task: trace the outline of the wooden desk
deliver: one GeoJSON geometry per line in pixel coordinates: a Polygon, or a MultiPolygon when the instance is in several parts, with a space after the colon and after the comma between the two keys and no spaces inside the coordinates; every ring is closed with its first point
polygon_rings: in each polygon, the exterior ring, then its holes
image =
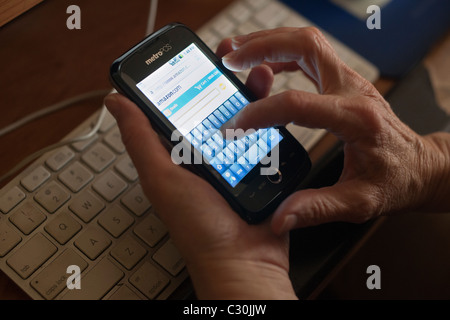
{"type": "MultiPolygon", "coordinates": [[[[0,28],[0,61],[2,61],[2,76],[0,80],[0,104],[2,115],[0,119],[1,128],[35,111],[79,94],[95,90],[111,88],[108,78],[108,70],[111,63],[116,57],[141,39],[145,34],[150,1],[95,0],[79,0],[75,2],[64,0],[46,0],[37,6],[11,22],[0,28]],[[81,9],[81,30],[67,30],[66,25],[67,14],[65,9],[72,4],[77,4],[81,9]]],[[[102,96],[72,106],[64,110],[40,119],[0,138],[0,175],[6,172],[24,157],[35,151],[60,140],[100,107],[102,103],[102,96]]],[[[199,28],[216,13],[233,1],[231,0],[220,1],[200,0],[172,0],[159,2],[156,29],[174,21],[183,22],[195,30],[199,28]]],[[[4,275],[0,273],[0,299],[29,299],[26,295],[4,275]]],[[[329,146],[336,143],[336,139],[330,135],[311,154],[312,161],[316,161],[329,146]]],[[[380,83],[384,86],[390,87],[391,81],[380,83]]]]}
{"type": "MultiPolygon", "coordinates": [[[[145,36],[150,1],[96,0],[47,0],[0,28],[0,55],[1,67],[0,88],[1,128],[39,109],[86,92],[101,89],[112,89],[108,77],[109,66],[114,59],[145,36]],[[77,4],[81,10],[81,30],[67,30],[66,21],[69,16],[65,11],[70,4],[77,4]]],[[[6,172],[27,155],[61,139],[95,111],[102,105],[102,97],[98,97],[45,117],[0,138],[0,176],[6,172]]],[[[165,0],[159,1],[156,28],[175,21],[182,22],[196,30],[233,0],[216,1],[204,0],[165,0]]],[[[29,298],[0,272],[0,299],[27,299],[29,298]]]]}

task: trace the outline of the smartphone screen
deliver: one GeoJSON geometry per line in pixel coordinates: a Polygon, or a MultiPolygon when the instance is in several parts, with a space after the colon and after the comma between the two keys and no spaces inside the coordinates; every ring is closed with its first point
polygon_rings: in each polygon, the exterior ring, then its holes
{"type": "Polygon", "coordinates": [[[137,83],[137,87],[193,146],[203,155],[203,159],[207,162],[234,188],[273,148],[279,144],[284,137],[274,128],[254,130],[242,138],[238,139],[225,139],[218,129],[250,102],[244,95],[208,58],[194,42],[173,56],[166,63],[137,83]]]}

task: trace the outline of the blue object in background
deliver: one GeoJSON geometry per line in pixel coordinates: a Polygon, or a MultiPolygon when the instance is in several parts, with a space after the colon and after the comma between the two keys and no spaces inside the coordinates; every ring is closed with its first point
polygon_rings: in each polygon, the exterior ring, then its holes
{"type": "Polygon", "coordinates": [[[280,0],[323,29],[331,34],[371,62],[378,68],[382,76],[395,77],[402,77],[415,66],[425,55],[433,44],[450,29],[450,0],[393,0],[381,8],[381,29],[367,29],[366,20],[359,19],[339,6],[328,0],[280,0]]]}

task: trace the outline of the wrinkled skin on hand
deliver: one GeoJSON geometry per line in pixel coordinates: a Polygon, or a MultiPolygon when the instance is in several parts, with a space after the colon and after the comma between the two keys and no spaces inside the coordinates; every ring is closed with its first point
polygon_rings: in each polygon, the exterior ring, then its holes
{"type": "Polygon", "coordinates": [[[237,215],[223,198],[209,183],[182,167],[175,165],[147,119],[135,104],[120,94],[113,94],[105,98],[105,104],[117,120],[125,146],[138,171],[142,186],[158,215],[169,229],[171,237],[185,260],[198,297],[212,299],[296,299],[289,277],[288,242],[287,230],[333,221],[361,222],[380,215],[412,208],[432,208],[436,210],[446,210],[450,208],[447,194],[449,189],[449,137],[443,133],[422,137],[413,132],[394,115],[388,104],[372,85],[353,71],[342,62],[320,32],[313,28],[280,28],[224,40],[218,48],[218,55],[223,57],[224,66],[236,71],[252,68],[246,84],[261,99],[245,107],[227,126],[245,129],[281,125],[293,122],[302,126],[327,129],[345,143],[345,162],[342,176],[336,185],[316,190],[304,190],[294,193],[281,204],[272,217],[260,225],[250,226],[237,215]],[[319,95],[293,89],[268,98],[274,74],[281,71],[303,72],[317,85],[319,95]]]}

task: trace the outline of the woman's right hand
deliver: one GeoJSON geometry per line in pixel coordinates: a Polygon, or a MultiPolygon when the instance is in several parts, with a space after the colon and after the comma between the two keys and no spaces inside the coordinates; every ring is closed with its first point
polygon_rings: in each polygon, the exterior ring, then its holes
{"type": "MultiPolygon", "coordinates": [[[[219,45],[218,54],[223,56],[224,65],[234,71],[240,71],[266,63],[275,72],[299,70],[305,73],[318,88],[319,94],[310,93],[299,90],[291,90],[253,102],[236,115],[226,127],[246,130],[291,123],[312,128],[325,128],[344,142],[345,162],[341,177],[335,185],[319,189],[298,191],[285,200],[275,212],[272,222],[272,229],[279,235],[291,229],[335,221],[362,222],[380,215],[409,209],[450,210],[450,203],[447,194],[450,189],[450,136],[442,132],[424,137],[417,134],[398,119],[388,104],[371,83],[360,76],[341,61],[323,35],[316,28],[282,28],[258,32],[225,40],[219,45]]],[[[259,80],[255,77],[248,85],[252,87],[264,87],[274,79],[267,74],[259,80]]]]}

